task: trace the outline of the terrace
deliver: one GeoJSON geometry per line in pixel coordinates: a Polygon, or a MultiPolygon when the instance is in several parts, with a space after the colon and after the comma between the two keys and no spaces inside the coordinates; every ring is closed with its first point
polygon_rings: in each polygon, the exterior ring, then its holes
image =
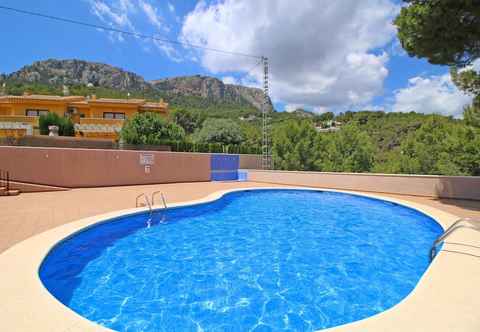
{"type": "MultiPolygon", "coordinates": [[[[105,329],[75,314],[44,290],[36,272],[41,261],[52,245],[64,237],[98,221],[135,211],[135,197],[142,193],[163,192],[167,198],[169,207],[180,206],[218,199],[224,193],[241,189],[270,188],[313,188],[358,194],[401,204],[417,209],[431,216],[445,229],[460,217],[480,218],[480,204],[478,200],[459,199],[478,195],[478,179],[457,177],[403,176],[302,172],[286,172],[247,170],[249,181],[204,181],[201,174],[212,172],[201,154],[155,152],[156,165],[147,176],[154,175],[150,181],[155,181],[157,167],[165,177],[160,182],[170,182],[169,177],[175,176],[174,183],[125,185],[130,179],[123,177],[108,178],[105,182],[123,179],[114,187],[75,188],[89,183],[88,173],[79,173],[71,169],[77,178],[75,184],[68,179],[73,177],[66,174],[60,180],[69,187],[50,187],[46,184],[49,178],[52,186],[61,183],[53,183],[47,173],[41,180],[44,184],[35,190],[54,190],[56,191],[23,193],[19,197],[0,197],[0,226],[0,263],[2,269],[0,294],[4,300],[0,306],[3,326],[9,330],[26,331],[104,330],[105,329]],[[193,166],[171,172],[165,159],[158,158],[171,158],[170,163],[181,155],[193,166]],[[187,175],[194,169],[197,174],[195,182],[183,182],[180,176],[189,181],[187,175]],[[376,188],[383,193],[372,192],[372,184],[376,188]]],[[[390,309],[372,317],[331,329],[337,331],[426,331],[430,330],[447,331],[476,331],[480,325],[475,308],[480,305],[480,299],[468,295],[480,281],[480,250],[476,244],[480,239],[480,234],[470,230],[461,230],[448,240],[415,288],[405,299],[390,309]]],[[[129,165],[123,153],[141,154],[142,152],[111,151],[120,156],[122,169],[142,167],[129,165]]],[[[240,161],[244,168],[254,167],[258,161],[253,156],[240,161]]],[[[79,168],[88,168],[93,158],[85,157],[79,168]]],[[[29,158],[26,153],[36,149],[3,147],[0,152],[10,149],[24,149],[23,156],[29,158]]],[[[17,168],[17,178],[26,179],[26,169],[17,168]]],[[[41,153],[47,151],[54,160],[56,151],[69,149],[45,149],[41,153]]],[[[85,150],[75,149],[79,153],[85,150]]],[[[141,183],[141,176],[136,182],[141,183]]]]}

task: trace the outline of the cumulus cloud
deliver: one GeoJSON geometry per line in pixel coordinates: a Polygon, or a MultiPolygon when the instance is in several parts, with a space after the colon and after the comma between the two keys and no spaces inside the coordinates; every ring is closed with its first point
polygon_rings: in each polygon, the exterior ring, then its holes
{"type": "Polygon", "coordinates": [[[412,111],[429,114],[440,114],[448,116],[461,117],[464,106],[472,102],[472,97],[467,95],[458,89],[453,83],[449,74],[444,75],[425,77],[418,76],[410,79],[407,87],[394,92],[394,103],[391,109],[396,112],[408,112],[412,111]]]}
{"type": "MultiPolygon", "coordinates": [[[[267,56],[270,62],[271,93],[274,100],[321,109],[344,107],[368,103],[375,96],[382,92],[384,79],[389,74],[386,65],[389,59],[388,53],[378,51],[392,42],[396,31],[391,23],[399,8],[392,0],[346,0],[332,1],[304,0],[300,3],[288,0],[226,0],[210,3],[201,0],[192,11],[185,17],[181,33],[181,40],[214,48],[267,56]]],[[[200,53],[201,64],[207,69],[215,73],[234,71],[247,71],[255,60],[244,57],[226,56],[211,52],[200,53]]],[[[261,78],[261,68],[257,68],[251,75],[258,80],[261,78]]]]}

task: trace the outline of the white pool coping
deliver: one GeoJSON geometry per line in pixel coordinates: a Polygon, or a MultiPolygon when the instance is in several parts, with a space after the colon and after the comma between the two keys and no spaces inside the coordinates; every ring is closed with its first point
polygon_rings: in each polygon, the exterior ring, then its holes
{"type": "MultiPolygon", "coordinates": [[[[54,298],[42,284],[38,272],[44,258],[56,244],[78,232],[101,222],[130,214],[148,211],[147,207],[122,210],[86,218],[60,226],[37,235],[15,245],[0,255],[0,323],[4,331],[112,331],[79,315],[54,298]]],[[[465,295],[465,288],[474,285],[480,285],[480,261],[466,263],[466,257],[446,254],[441,250],[411,293],[399,303],[386,311],[362,320],[321,331],[426,331],[436,329],[436,331],[480,331],[480,295],[475,300],[465,295]],[[451,267],[456,270],[466,268],[464,283],[461,288],[453,289],[448,277],[451,267]],[[449,305],[442,307],[435,297],[438,292],[446,290],[450,303],[455,305],[455,313],[449,305]],[[445,321],[449,313],[454,319],[445,321]]],[[[338,192],[379,199],[399,204],[420,211],[437,221],[444,229],[451,225],[458,217],[429,206],[377,194],[328,189],[286,186],[282,187],[243,188],[218,191],[198,200],[169,204],[169,208],[196,205],[214,201],[229,193],[248,190],[275,190],[290,189],[338,192]]],[[[455,237],[455,241],[479,241],[480,235],[460,231],[459,236],[455,237]]]]}

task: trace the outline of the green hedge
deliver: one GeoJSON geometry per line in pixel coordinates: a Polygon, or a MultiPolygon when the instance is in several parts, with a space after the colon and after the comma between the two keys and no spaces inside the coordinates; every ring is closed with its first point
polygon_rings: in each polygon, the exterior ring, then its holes
{"type": "Polygon", "coordinates": [[[236,145],[226,145],[218,143],[197,143],[185,141],[174,141],[164,140],[166,141],[161,141],[159,145],[171,146],[171,151],[178,152],[191,152],[214,153],[244,154],[261,154],[261,147],[257,146],[253,146],[244,144],[236,145]]]}

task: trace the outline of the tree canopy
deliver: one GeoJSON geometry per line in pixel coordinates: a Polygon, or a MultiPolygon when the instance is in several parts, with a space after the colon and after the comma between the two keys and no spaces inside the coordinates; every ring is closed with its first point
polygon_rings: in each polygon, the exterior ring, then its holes
{"type": "Polygon", "coordinates": [[[187,134],[191,134],[197,129],[201,127],[201,125],[205,119],[204,113],[198,111],[190,110],[184,108],[174,109],[171,114],[172,120],[177,124],[183,128],[187,134]]]}
{"type": "Polygon", "coordinates": [[[464,66],[470,64],[476,59],[480,57],[480,0],[403,0],[409,4],[402,8],[395,21],[398,31],[398,36],[403,47],[409,55],[427,59],[431,64],[453,65],[464,66]]]}
{"type": "Polygon", "coordinates": [[[121,137],[126,143],[135,144],[158,145],[167,140],[182,140],[186,137],[183,128],[172,122],[169,122],[157,113],[146,112],[144,113],[138,113],[134,116],[126,121],[121,131],[121,137]]]}
{"type": "Polygon", "coordinates": [[[211,119],[207,119],[203,124],[202,128],[194,134],[194,140],[200,143],[220,143],[228,145],[233,144],[241,144],[244,140],[244,135],[239,125],[235,122],[229,119],[217,119],[213,118],[211,119]]]}
{"type": "Polygon", "coordinates": [[[286,170],[315,170],[315,163],[318,158],[318,148],[320,138],[317,134],[312,122],[308,120],[299,121],[291,120],[276,127],[273,133],[273,144],[272,151],[275,164],[275,168],[286,170]]]}

